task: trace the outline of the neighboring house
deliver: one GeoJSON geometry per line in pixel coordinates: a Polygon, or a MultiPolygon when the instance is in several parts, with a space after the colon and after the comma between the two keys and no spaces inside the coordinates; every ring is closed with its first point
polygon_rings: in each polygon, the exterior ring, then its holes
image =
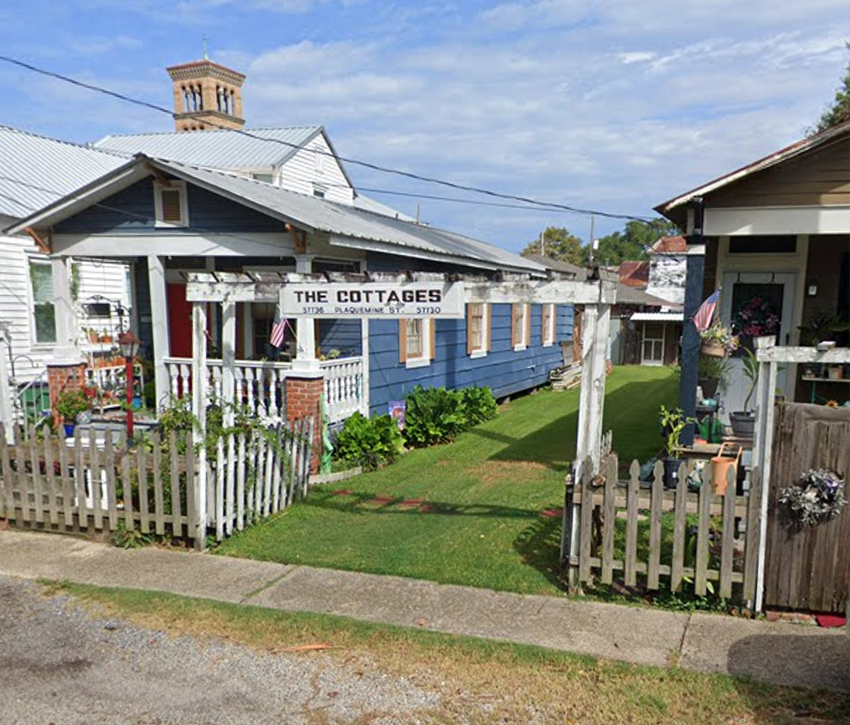
{"type": "MultiPolygon", "coordinates": [[[[515,274],[544,278],[548,273],[543,266],[478,240],[378,214],[316,196],[284,190],[266,182],[229,173],[139,155],[77,192],[18,222],[13,231],[30,226],[51,243],[54,275],[62,275],[72,256],[121,261],[132,266],[135,326],[156,369],[157,401],[161,403],[184,386],[193,355],[190,315],[185,302],[185,272],[199,271],[250,273],[261,279],[264,272],[440,272],[487,277],[515,274]]],[[[488,384],[498,398],[546,383],[551,370],[562,364],[560,342],[571,339],[572,305],[469,304],[464,320],[328,320],[295,322],[288,334],[295,362],[277,354],[267,343],[276,315],[274,296],[259,302],[239,301],[235,313],[237,366],[263,389],[301,361],[341,354],[341,359],[321,361],[324,370],[345,368],[356,380],[345,388],[357,396],[359,409],[386,412],[388,402],[402,398],[417,384],[452,387],[488,384]],[[256,306],[263,306],[267,317],[259,318],[256,306]]],[[[208,332],[210,358],[216,358],[222,327],[221,315],[211,308],[208,332]]],[[[64,355],[71,361],[79,358],[74,339],[61,340],[64,355]]]]}
{"type": "MultiPolygon", "coordinates": [[[[55,285],[49,258],[33,237],[23,230],[15,235],[0,234],[0,323],[6,344],[0,343],[0,355],[4,355],[15,389],[43,378],[46,362],[54,358],[57,339],[55,285]]],[[[0,125],[0,230],[122,164],[125,160],[115,155],[29,133],[0,125]]],[[[99,356],[113,347],[111,343],[88,343],[88,327],[104,339],[113,336],[119,323],[119,313],[126,315],[130,303],[126,264],[70,260],[67,270],[74,318],[70,332],[86,354],[99,356]]]]}
{"type": "MultiPolygon", "coordinates": [[[[656,207],[657,211],[687,231],[688,249],[687,295],[684,318],[689,319],[704,298],[721,287],[719,317],[742,334],[745,346],[751,346],[753,334],[775,334],[779,346],[794,346],[828,338],[847,346],[846,324],[850,318],[850,123],[845,122],[675,197],[656,207]],[[831,328],[816,334],[816,326],[831,328]]],[[[850,396],[850,385],[844,380],[803,380],[801,366],[789,363],[779,370],[776,388],[790,400],[808,401],[832,398],[843,404],[850,396]]],[[[681,405],[691,415],[694,409],[699,340],[693,325],[685,325],[681,405]]],[[[741,372],[741,358],[733,357],[732,384],[725,398],[726,411],[742,409],[748,384],[741,372]]]]}

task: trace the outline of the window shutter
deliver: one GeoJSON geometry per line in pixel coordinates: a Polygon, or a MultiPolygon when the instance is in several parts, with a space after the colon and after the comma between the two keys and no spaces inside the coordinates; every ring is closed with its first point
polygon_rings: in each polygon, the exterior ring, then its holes
{"type": "Polygon", "coordinates": [[[492,310],[489,304],[485,303],[483,308],[484,310],[484,324],[485,322],[484,333],[486,335],[485,342],[485,349],[488,353],[491,348],[491,312],[492,310]]]}
{"type": "Polygon", "coordinates": [[[427,324],[430,330],[430,357],[432,360],[436,358],[436,320],[432,319],[427,320],[427,324]]]}
{"type": "Polygon", "coordinates": [[[179,224],[182,220],[181,194],[180,190],[176,189],[162,188],[160,191],[162,207],[162,221],[169,223],[179,224]]]}
{"type": "Polygon", "coordinates": [[[467,328],[466,332],[467,346],[467,355],[471,355],[474,351],[474,347],[472,335],[473,305],[467,302],[466,309],[466,324],[467,328]]]}
{"type": "Polygon", "coordinates": [[[516,304],[512,304],[510,309],[511,319],[511,346],[513,347],[517,345],[516,315],[516,304]]]}
{"type": "Polygon", "coordinates": [[[404,319],[399,319],[399,363],[407,363],[407,321],[404,319]]]}
{"type": "Polygon", "coordinates": [[[531,345],[531,304],[525,304],[523,311],[523,322],[525,328],[523,338],[523,342],[527,348],[531,345]]]}

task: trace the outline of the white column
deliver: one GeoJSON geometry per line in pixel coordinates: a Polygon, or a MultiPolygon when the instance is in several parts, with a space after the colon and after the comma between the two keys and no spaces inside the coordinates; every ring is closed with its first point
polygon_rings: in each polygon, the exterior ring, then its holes
{"type": "Polygon", "coordinates": [[[768,518],[768,509],[772,455],[774,432],[774,417],[775,405],[774,396],[778,372],[778,365],[777,361],[770,361],[769,366],[768,379],[764,396],[764,408],[758,411],[759,416],[764,416],[763,430],[761,484],[759,539],[757,570],[755,611],[760,612],[763,606],[768,518]]]}
{"type": "Polygon", "coordinates": [[[592,441],[590,427],[590,410],[592,402],[593,381],[594,377],[593,365],[595,357],[594,337],[597,325],[598,311],[597,305],[584,305],[582,316],[582,365],[578,420],[576,455],[576,481],[580,480],[580,475],[586,458],[591,455],[592,441]]]}
{"type": "Polygon", "coordinates": [[[63,363],[76,363],[82,360],[81,354],[77,345],[76,317],[71,290],[68,259],[64,257],[52,257],[51,261],[56,331],[56,347],[54,353],[54,362],[63,363]]]}
{"type": "Polygon", "coordinates": [[[206,332],[207,326],[206,303],[194,302],[192,315],[193,347],[194,353],[192,375],[192,411],[199,425],[193,432],[193,442],[199,450],[196,468],[195,487],[196,518],[194,536],[195,548],[201,550],[205,548],[207,517],[207,478],[206,451],[203,445],[205,431],[208,379],[206,347],[206,332]]]}
{"type": "Polygon", "coordinates": [[[364,416],[369,417],[370,413],[370,352],[369,329],[369,322],[368,318],[361,319],[361,344],[362,366],[362,386],[360,406],[360,411],[364,416]]]}
{"type": "Polygon", "coordinates": [[[2,328],[0,328],[0,421],[6,428],[6,440],[10,445],[14,443],[14,429],[12,397],[11,386],[9,382],[8,355],[9,352],[8,341],[2,328]]]}
{"type": "MultiPolygon", "coordinates": [[[[296,358],[293,362],[293,370],[314,372],[318,370],[318,362],[315,357],[316,340],[315,335],[314,318],[299,317],[296,324],[297,346],[296,358]]],[[[296,272],[303,274],[308,274],[312,272],[312,265],[313,255],[305,254],[295,254],[296,272]]]]}
{"type": "Polygon", "coordinates": [[[236,357],[235,351],[236,341],[236,306],[234,302],[227,301],[222,303],[222,397],[225,404],[225,415],[228,425],[232,423],[233,413],[231,406],[234,400],[235,363],[236,357]]]}
{"type": "Polygon", "coordinates": [[[169,354],[169,346],[168,313],[166,289],[166,283],[163,259],[151,254],[147,259],[149,282],[155,379],[156,405],[157,409],[166,404],[170,390],[168,374],[164,360],[169,354]]]}

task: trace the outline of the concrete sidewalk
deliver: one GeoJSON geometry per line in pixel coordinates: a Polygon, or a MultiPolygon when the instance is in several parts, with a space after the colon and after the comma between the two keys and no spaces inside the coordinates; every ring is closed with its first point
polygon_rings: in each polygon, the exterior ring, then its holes
{"type": "Polygon", "coordinates": [[[0,574],[32,579],[42,578],[103,586],[162,591],[180,595],[285,610],[327,613],[363,620],[542,646],[553,649],[657,666],[676,664],[686,669],[743,676],[771,683],[850,692],[850,648],[843,630],[833,631],[781,622],[750,621],[718,615],[681,613],[544,596],[521,595],[400,578],[276,564],[151,548],[127,550],[64,536],[24,532],[0,531],[0,574]]]}

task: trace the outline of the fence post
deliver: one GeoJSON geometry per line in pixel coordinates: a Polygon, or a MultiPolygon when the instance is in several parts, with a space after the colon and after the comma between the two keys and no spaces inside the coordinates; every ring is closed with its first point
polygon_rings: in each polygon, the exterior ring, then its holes
{"type": "Polygon", "coordinates": [[[8,349],[1,344],[5,343],[11,348],[11,342],[6,338],[2,328],[0,328],[0,425],[5,426],[5,432],[6,442],[10,445],[14,443],[13,434],[13,414],[12,397],[10,377],[8,366],[7,353],[8,349]]]}
{"type": "Polygon", "coordinates": [[[206,328],[206,310],[205,303],[193,302],[193,349],[194,353],[192,391],[192,404],[193,412],[199,427],[193,430],[191,444],[199,447],[199,454],[194,485],[195,485],[196,519],[192,524],[194,529],[192,533],[195,549],[203,552],[206,548],[207,509],[207,462],[204,441],[206,429],[206,413],[208,380],[207,369],[206,328]]]}

